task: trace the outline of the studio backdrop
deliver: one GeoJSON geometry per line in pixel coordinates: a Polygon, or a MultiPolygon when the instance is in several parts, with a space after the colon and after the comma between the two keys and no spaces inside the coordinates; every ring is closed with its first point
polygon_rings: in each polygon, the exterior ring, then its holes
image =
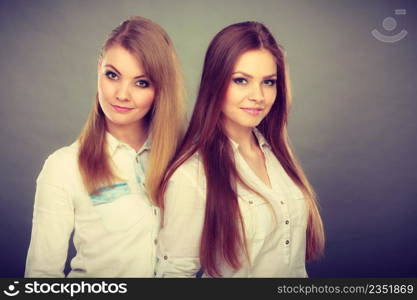
{"type": "Polygon", "coordinates": [[[146,0],[28,1],[0,1],[0,58],[1,64],[0,101],[0,198],[1,202],[0,229],[0,277],[22,277],[30,238],[36,179],[46,158],[56,149],[72,143],[77,137],[91,108],[96,91],[97,54],[109,31],[126,18],[137,15],[152,19],[166,29],[174,43],[181,61],[188,91],[188,114],[192,112],[205,52],[210,41],[218,31],[229,24],[249,20],[260,21],[269,27],[285,50],[292,80],[293,100],[289,121],[290,138],[297,154],[318,195],[327,238],[325,257],[306,266],[310,277],[417,276],[417,118],[417,6],[415,1],[296,0],[228,1],[146,0]]]}

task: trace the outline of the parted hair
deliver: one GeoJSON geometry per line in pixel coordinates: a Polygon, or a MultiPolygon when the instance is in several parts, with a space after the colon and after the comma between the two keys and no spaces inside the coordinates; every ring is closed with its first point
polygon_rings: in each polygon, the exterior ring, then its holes
{"type": "Polygon", "coordinates": [[[219,264],[225,262],[235,270],[241,267],[240,255],[242,251],[247,254],[245,233],[241,214],[239,209],[236,185],[239,182],[244,183],[236,168],[231,147],[221,121],[223,103],[227,87],[231,79],[233,68],[240,55],[247,51],[258,49],[266,49],[274,56],[277,67],[277,92],[275,101],[270,111],[257,127],[271,146],[273,152],[291,179],[302,191],[305,196],[308,208],[308,223],[306,233],[307,242],[306,255],[307,260],[315,258],[323,252],[324,244],[324,236],[323,225],[317,205],[316,196],[290,146],[287,131],[287,124],[290,101],[289,82],[283,52],[270,32],[263,24],[256,22],[244,22],[231,25],[220,31],[211,42],[206,53],[198,95],[190,123],[182,144],[161,185],[158,198],[159,206],[164,208],[164,195],[170,178],[178,167],[198,151],[201,158],[205,173],[207,187],[205,217],[200,246],[200,264],[205,273],[211,276],[221,276],[219,264]]]}
{"type": "MultiPolygon", "coordinates": [[[[165,30],[151,20],[141,17],[132,17],[122,23],[112,31],[106,40],[99,54],[99,61],[104,56],[107,50],[114,46],[120,46],[128,51],[141,62],[155,89],[155,97],[152,108],[145,117],[148,124],[151,143],[151,148],[145,182],[146,189],[150,197],[154,201],[159,186],[167,167],[175,153],[178,144],[183,134],[185,113],[184,100],[184,85],[176,53],[172,42],[165,30]]],[[[92,110],[79,137],[80,148],[78,158],[78,162],[84,185],[90,194],[94,194],[102,187],[114,183],[119,180],[114,171],[106,145],[106,125],[105,116],[96,95],[92,110]]]]}

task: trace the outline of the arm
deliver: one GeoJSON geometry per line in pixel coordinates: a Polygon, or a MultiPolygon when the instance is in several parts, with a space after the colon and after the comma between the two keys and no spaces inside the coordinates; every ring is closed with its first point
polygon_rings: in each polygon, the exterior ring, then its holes
{"type": "Polygon", "coordinates": [[[33,218],[31,241],[26,262],[25,277],[64,277],[64,269],[67,256],[69,239],[74,226],[74,209],[68,189],[63,186],[67,180],[62,174],[65,169],[65,161],[53,154],[46,161],[37,181],[33,218]]]}
{"type": "Polygon", "coordinates": [[[160,232],[157,253],[157,277],[194,277],[200,268],[199,254],[201,234],[203,228],[205,212],[205,184],[197,174],[196,169],[184,168],[181,166],[170,179],[165,197],[164,225],[160,232]]]}

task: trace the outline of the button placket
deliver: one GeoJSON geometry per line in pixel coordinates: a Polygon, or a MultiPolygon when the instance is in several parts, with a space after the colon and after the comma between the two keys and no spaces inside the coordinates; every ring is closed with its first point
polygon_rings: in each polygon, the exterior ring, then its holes
{"type": "MultiPolygon", "coordinates": [[[[155,216],[155,219],[156,225],[153,231],[153,243],[155,251],[156,251],[157,246],[158,242],[158,238],[159,226],[160,226],[158,216],[158,212],[156,207],[155,206],[151,206],[153,207],[153,212],[155,216]]],[[[159,258],[157,256],[157,263],[159,262],[159,258]]]]}
{"type": "Polygon", "coordinates": [[[285,201],[281,200],[280,201],[281,207],[283,214],[283,218],[285,226],[283,229],[285,232],[285,234],[282,242],[284,247],[289,247],[290,245],[290,220],[289,216],[288,207],[285,201]]]}
{"type": "Polygon", "coordinates": [[[137,156],[136,154],[135,159],[135,169],[134,167],[135,172],[135,176],[137,184],[139,184],[140,188],[142,188],[144,184],[142,178],[144,178],[144,174],[141,167],[141,162],[138,154],[137,156]]]}
{"type": "Polygon", "coordinates": [[[264,147],[268,147],[267,145],[263,145],[261,148],[262,151],[265,159],[265,166],[267,173],[267,175],[270,181],[271,187],[273,189],[275,188],[275,184],[274,172],[271,172],[270,167],[271,166],[269,154],[266,148],[265,150],[264,147]]]}

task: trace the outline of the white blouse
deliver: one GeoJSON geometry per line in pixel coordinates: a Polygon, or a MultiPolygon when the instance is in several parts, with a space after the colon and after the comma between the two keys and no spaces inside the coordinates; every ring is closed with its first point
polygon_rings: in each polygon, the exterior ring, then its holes
{"type": "MultiPolygon", "coordinates": [[[[220,266],[222,277],[307,277],[305,266],[307,215],[307,206],[303,194],[286,173],[273,153],[271,148],[259,131],[255,129],[254,131],[265,157],[266,167],[272,188],[268,187],[252,170],[239,152],[239,145],[231,140],[231,144],[234,152],[237,169],[246,183],[262,194],[271,205],[266,204],[265,200],[242,186],[238,185],[238,201],[245,227],[250,263],[242,256],[243,267],[238,270],[234,270],[225,263],[220,266]]],[[[197,153],[176,170],[170,179],[165,196],[164,227],[160,230],[157,254],[157,277],[194,277],[200,268],[199,255],[200,241],[205,217],[206,187],[204,168],[197,153]]]]}
{"type": "Polygon", "coordinates": [[[73,231],[76,254],[71,261],[71,270],[67,277],[153,277],[156,257],[156,240],[160,224],[158,208],[151,204],[145,193],[143,184],[146,165],[150,148],[148,140],[138,152],[107,133],[106,136],[108,148],[117,175],[125,181],[103,188],[98,196],[90,196],[84,187],[77,163],[79,146],[78,142],[58,150],[47,159],[37,180],[31,241],[26,264],[25,277],[64,277],[64,268],[67,257],[69,239],[73,231]]]}

